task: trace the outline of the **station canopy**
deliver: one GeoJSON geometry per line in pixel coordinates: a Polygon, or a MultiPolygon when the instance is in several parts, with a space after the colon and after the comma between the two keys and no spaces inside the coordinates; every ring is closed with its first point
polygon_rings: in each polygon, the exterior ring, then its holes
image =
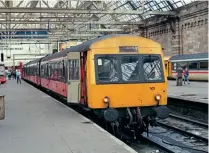
{"type": "Polygon", "coordinates": [[[12,0],[14,1],[0,0],[0,39],[8,41],[19,40],[24,41],[53,42],[68,40],[85,40],[108,34],[124,33],[126,28],[139,28],[145,26],[145,20],[156,15],[165,17],[174,16],[176,15],[176,9],[194,1],[191,0],[169,0],[165,1],[159,0],[109,0],[97,0],[99,1],[91,0],[90,1],[84,0],[37,0],[39,1],[31,0],[12,0]]]}

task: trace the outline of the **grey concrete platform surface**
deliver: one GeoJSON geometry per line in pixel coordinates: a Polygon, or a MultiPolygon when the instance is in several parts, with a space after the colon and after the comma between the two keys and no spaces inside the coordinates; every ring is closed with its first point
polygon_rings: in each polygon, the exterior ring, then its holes
{"type": "Polygon", "coordinates": [[[0,121],[0,153],[126,153],[130,152],[135,153],[135,151],[122,142],[111,135],[93,123],[85,123],[89,120],[69,108],[42,92],[30,85],[24,82],[21,84],[16,84],[15,80],[10,80],[5,84],[0,86],[0,95],[5,94],[6,110],[6,116],[5,120],[0,121]]]}
{"type": "Polygon", "coordinates": [[[195,102],[199,102],[208,103],[208,83],[206,82],[190,82],[190,85],[186,84],[182,86],[176,86],[176,81],[170,81],[169,79],[168,84],[168,97],[174,98],[181,99],[189,100],[195,102]]]}

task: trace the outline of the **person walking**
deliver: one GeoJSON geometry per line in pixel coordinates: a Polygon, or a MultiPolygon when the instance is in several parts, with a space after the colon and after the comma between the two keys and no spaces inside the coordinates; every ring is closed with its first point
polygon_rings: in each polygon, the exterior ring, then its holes
{"type": "Polygon", "coordinates": [[[16,72],[17,84],[20,82],[21,85],[21,73],[18,69],[16,72]]]}
{"type": "Polygon", "coordinates": [[[189,71],[187,67],[186,67],[184,71],[184,85],[186,81],[188,84],[190,84],[188,77],[189,77],[189,71]]]}

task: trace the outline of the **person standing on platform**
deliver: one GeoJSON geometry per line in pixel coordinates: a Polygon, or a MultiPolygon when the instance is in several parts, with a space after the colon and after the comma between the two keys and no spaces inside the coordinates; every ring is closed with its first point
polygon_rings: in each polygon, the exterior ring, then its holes
{"type": "Polygon", "coordinates": [[[183,68],[179,65],[178,64],[177,73],[177,80],[176,78],[177,82],[177,86],[182,86],[183,80],[182,79],[183,75],[182,77],[183,72],[183,68]]]}
{"type": "Polygon", "coordinates": [[[16,72],[17,83],[17,85],[19,81],[21,85],[21,73],[18,69],[16,72]]]}
{"type": "Polygon", "coordinates": [[[12,71],[13,75],[13,77],[16,81],[16,70],[14,70],[12,71]]]}
{"type": "Polygon", "coordinates": [[[184,83],[185,85],[185,80],[189,85],[190,83],[188,78],[189,76],[189,72],[187,66],[184,71],[184,83]]]}

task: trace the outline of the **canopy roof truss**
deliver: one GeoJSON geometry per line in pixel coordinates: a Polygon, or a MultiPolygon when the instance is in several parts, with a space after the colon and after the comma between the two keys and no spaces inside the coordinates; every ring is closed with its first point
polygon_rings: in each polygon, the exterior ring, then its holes
{"type": "Polygon", "coordinates": [[[157,0],[117,0],[115,1],[107,0],[41,0],[0,0],[0,37],[4,37],[11,34],[11,32],[18,31],[26,31],[39,30],[48,31],[48,40],[57,40],[55,41],[70,39],[83,39],[84,36],[87,40],[88,39],[110,33],[124,33],[124,26],[129,25],[140,27],[145,25],[144,20],[151,17],[156,15],[163,16],[175,16],[176,14],[175,9],[191,2],[193,0],[169,0],[165,1],[157,0]]]}

